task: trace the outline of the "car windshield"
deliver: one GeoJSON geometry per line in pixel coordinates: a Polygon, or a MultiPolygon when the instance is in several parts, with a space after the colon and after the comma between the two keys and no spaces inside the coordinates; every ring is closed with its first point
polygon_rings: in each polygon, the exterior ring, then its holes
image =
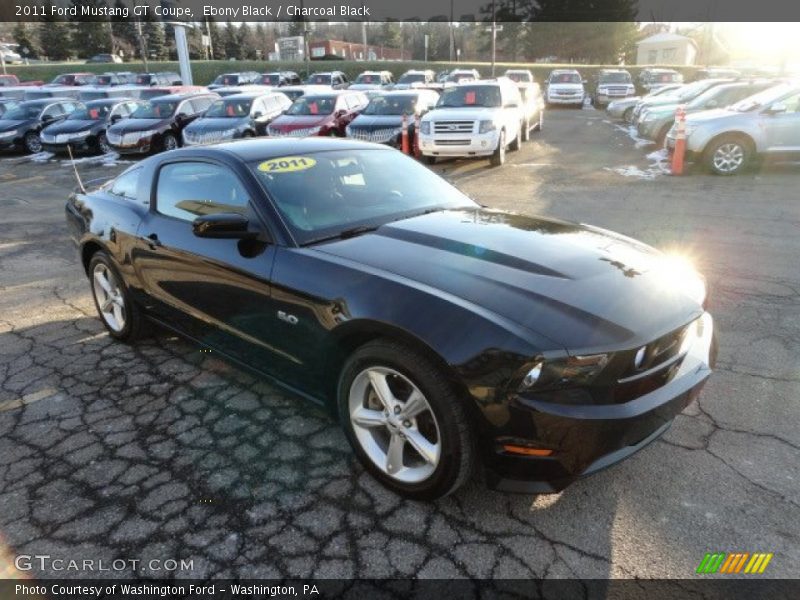
{"type": "Polygon", "coordinates": [[[177,102],[150,102],[139,107],[131,114],[131,118],[138,119],[161,119],[171,117],[174,113],[177,107],[177,102]]]}
{"type": "Polygon", "coordinates": [[[530,73],[524,72],[507,72],[507,77],[516,82],[532,82],[533,79],[530,73]]]}
{"type": "Polygon", "coordinates": [[[376,96],[371,99],[368,105],[361,114],[370,115],[400,115],[404,114],[409,115],[415,112],[416,96],[376,96]]]}
{"type": "Polygon", "coordinates": [[[314,74],[309,77],[306,81],[307,84],[322,85],[331,85],[331,74],[314,74]]]}
{"type": "Polygon", "coordinates": [[[110,105],[101,105],[97,106],[92,106],[80,108],[72,112],[67,118],[67,120],[90,120],[97,121],[106,119],[110,113],[111,107],[110,105]]]}
{"type": "Polygon", "coordinates": [[[425,74],[421,73],[407,73],[402,75],[398,81],[398,83],[404,84],[421,82],[425,82],[425,74]]]}
{"type": "Polygon", "coordinates": [[[710,88],[714,84],[710,84],[706,81],[701,81],[688,84],[675,93],[675,96],[680,100],[684,100],[689,101],[710,88]]]}
{"type": "Polygon", "coordinates": [[[790,84],[782,84],[763,91],[757,94],[748,97],[730,106],[729,109],[739,112],[748,112],[768,105],[777,100],[793,89],[797,89],[790,84]]]}
{"type": "Polygon", "coordinates": [[[660,87],[649,93],[648,96],[651,97],[667,94],[671,95],[677,92],[682,86],[678,86],[669,85],[660,87]]]}
{"type": "Polygon", "coordinates": [[[13,102],[0,102],[0,116],[4,115],[7,111],[11,110],[17,106],[17,103],[13,102]]]}
{"type": "Polygon", "coordinates": [[[581,76],[577,73],[558,73],[551,75],[549,81],[551,83],[563,83],[578,84],[582,83],[581,76]]]}
{"type": "Polygon", "coordinates": [[[225,118],[241,118],[249,115],[253,100],[251,99],[239,99],[228,98],[214,102],[204,115],[204,117],[225,118]]]}
{"type": "Polygon", "coordinates": [[[288,115],[328,115],[333,113],[336,103],[336,98],[331,96],[314,96],[310,97],[301,97],[294,101],[287,111],[288,115]]]}
{"type": "Polygon", "coordinates": [[[94,79],[93,83],[96,85],[108,85],[112,83],[112,77],[108,75],[99,75],[94,79]]]}
{"type": "Polygon", "coordinates": [[[261,83],[269,85],[280,85],[280,74],[274,73],[276,74],[267,74],[263,75],[261,79],[261,83]]]}
{"type": "Polygon", "coordinates": [[[363,73],[357,77],[355,83],[362,84],[375,84],[380,83],[380,75],[376,74],[368,73],[363,73]]]}
{"type": "Polygon", "coordinates": [[[54,84],[68,84],[72,83],[75,79],[75,77],[71,75],[60,75],[51,81],[54,84]]]}
{"type": "Polygon", "coordinates": [[[437,107],[501,107],[501,97],[500,88],[497,86],[479,85],[481,86],[466,85],[446,89],[437,104],[437,107]]]}
{"type": "Polygon", "coordinates": [[[608,84],[631,83],[631,78],[630,73],[620,72],[618,73],[607,73],[600,75],[599,83],[604,84],[608,84]]]}
{"type": "Polygon", "coordinates": [[[8,120],[24,120],[36,118],[42,110],[42,106],[27,106],[21,105],[11,109],[3,115],[3,119],[8,120]]]}
{"type": "Polygon", "coordinates": [[[300,97],[304,94],[304,90],[290,90],[282,89],[281,92],[285,95],[291,100],[293,101],[300,97]]]}
{"type": "Polygon", "coordinates": [[[339,236],[358,228],[372,228],[386,223],[431,211],[455,208],[477,208],[476,204],[440,177],[414,160],[394,150],[372,149],[345,149],[266,159],[249,165],[269,193],[297,241],[303,245],[339,236]]]}
{"type": "Polygon", "coordinates": [[[136,84],[149,85],[151,81],[151,76],[149,75],[138,75],[135,80],[136,84]]]}
{"type": "Polygon", "coordinates": [[[238,75],[231,75],[226,74],[216,77],[212,84],[219,85],[237,85],[239,80],[238,75]]]}

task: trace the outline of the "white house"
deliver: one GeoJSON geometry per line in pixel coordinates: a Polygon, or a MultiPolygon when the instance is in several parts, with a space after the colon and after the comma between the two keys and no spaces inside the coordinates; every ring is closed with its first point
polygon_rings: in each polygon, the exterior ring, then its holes
{"type": "Polygon", "coordinates": [[[657,64],[672,65],[694,65],[697,54],[697,46],[692,38],[672,33],[659,33],[644,39],[637,43],[637,65],[653,65],[657,64]]]}

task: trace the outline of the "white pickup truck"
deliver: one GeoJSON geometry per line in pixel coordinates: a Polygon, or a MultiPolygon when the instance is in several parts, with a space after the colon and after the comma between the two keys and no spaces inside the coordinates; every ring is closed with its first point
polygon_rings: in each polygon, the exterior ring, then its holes
{"type": "Polygon", "coordinates": [[[426,114],[421,121],[419,139],[420,151],[432,165],[438,157],[490,157],[492,165],[498,166],[504,164],[507,149],[518,150],[522,141],[525,116],[519,91],[515,83],[506,77],[496,79],[473,81],[445,88],[435,108],[426,114]]]}

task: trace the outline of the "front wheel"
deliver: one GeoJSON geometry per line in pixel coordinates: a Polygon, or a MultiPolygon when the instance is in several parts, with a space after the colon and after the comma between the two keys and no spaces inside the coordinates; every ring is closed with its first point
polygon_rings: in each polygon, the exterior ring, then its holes
{"type": "Polygon", "coordinates": [[[720,175],[733,175],[741,173],[747,166],[753,153],[751,149],[751,145],[741,138],[733,136],[725,136],[712,142],[706,150],[704,154],[706,164],[713,173],[720,175]]]}
{"type": "Polygon", "coordinates": [[[100,154],[107,154],[112,152],[112,148],[108,142],[106,135],[103,133],[98,136],[97,141],[97,148],[100,154]]]}
{"type": "Polygon", "coordinates": [[[162,139],[162,143],[164,151],[168,151],[176,149],[179,147],[178,141],[174,134],[169,133],[165,133],[162,139]]]}
{"type": "Polygon", "coordinates": [[[492,166],[501,166],[505,163],[506,153],[506,143],[505,130],[501,130],[498,141],[498,145],[495,151],[492,155],[490,161],[492,166]]]}
{"type": "Polygon", "coordinates": [[[436,156],[425,156],[425,160],[428,165],[435,165],[437,160],[436,156]]]}
{"type": "Polygon", "coordinates": [[[439,369],[412,348],[391,341],[377,340],[363,345],[346,361],[339,380],[338,393],[339,416],[349,441],[363,466],[385,486],[406,497],[423,500],[432,500],[452,493],[466,481],[472,472],[475,454],[473,437],[463,405],[439,369]]]}
{"type": "Polygon", "coordinates": [[[34,154],[40,153],[42,150],[42,145],[40,137],[38,133],[34,132],[28,132],[24,137],[24,142],[25,148],[29,153],[34,154]]]}

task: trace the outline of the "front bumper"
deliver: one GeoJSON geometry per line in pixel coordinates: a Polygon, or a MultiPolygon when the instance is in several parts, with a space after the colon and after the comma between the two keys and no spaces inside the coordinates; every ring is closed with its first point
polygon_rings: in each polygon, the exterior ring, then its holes
{"type": "Polygon", "coordinates": [[[622,94],[617,93],[597,92],[595,99],[597,104],[607,104],[616,100],[626,99],[626,98],[634,96],[635,92],[626,93],[622,94]]]}
{"type": "Polygon", "coordinates": [[[675,375],[666,385],[628,402],[608,405],[566,405],[540,401],[535,396],[517,395],[511,403],[509,418],[530,424],[535,446],[554,450],[551,456],[523,456],[506,452],[500,444],[489,446],[485,460],[487,486],[497,490],[522,493],[557,493],[577,480],[614,464],[633,454],[657,438],[667,430],[676,416],[697,397],[710,374],[716,358],[716,340],[711,316],[706,312],[702,317],[702,331],[684,357],[675,375]]]}
{"type": "Polygon", "coordinates": [[[548,104],[555,104],[574,105],[583,104],[584,100],[584,94],[580,94],[568,96],[554,95],[549,95],[548,93],[547,100],[548,104]]]}
{"type": "Polygon", "coordinates": [[[637,124],[637,132],[639,137],[649,140],[656,141],[659,133],[665,126],[670,124],[675,118],[670,116],[669,118],[657,119],[645,122],[640,120],[637,124]]]}
{"type": "Polygon", "coordinates": [[[69,142],[61,143],[43,142],[42,145],[43,150],[49,152],[56,154],[68,154],[68,145],[73,153],[81,153],[92,152],[97,150],[96,146],[92,145],[85,139],[80,139],[69,142]]]}
{"type": "Polygon", "coordinates": [[[474,156],[489,156],[493,154],[499,142],[499,132],[495,130],[484,134],[470,132],[426,135],[420,134],[419,148],[424,156],[449,156],[453,157],[474,156]]]}
{"type": "Polygon", "coordinates": [[[110,144],[114,151],[122,155],[140,155],[147,154],[151,151],[152,145],[151,139],[136,144],[128,145],[120,145],[110,144]]]}

